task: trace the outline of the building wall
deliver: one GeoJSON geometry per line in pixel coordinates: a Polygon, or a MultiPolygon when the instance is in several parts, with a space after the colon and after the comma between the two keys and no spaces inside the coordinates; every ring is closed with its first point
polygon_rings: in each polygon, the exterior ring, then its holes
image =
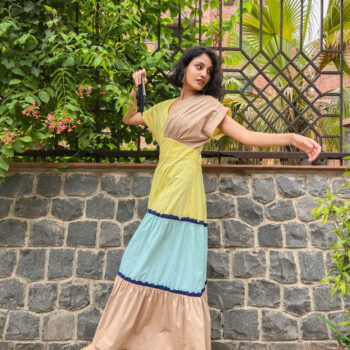
{"type": "MultiPolygon", "coordinates": [[[[154,168],[153,164],[130,165],[100,164],[73,165],[59,172],[50,171],[54,165],[26,164],[14,164],[0,189],[0,350],[42,350],[79,349],[91,339],[113,285],[123,252],[145,213],[154,168]]],[[[344,311],[350,304],[349,298],[343,300],[337,295],[330,300],[330,286],[318,283],[331,265],[331,257],[327,247],[334,238],[330,223],[323,225],[309,216],[315,197],[325,194],[327,187],[337,192],[345,180],[341,177],[344,168],[295,167],[204,166],[204,181],[207,194],[209,245],[207,272],[208,280],[208,294],[212,323],[212,350],[266,350],[337,349],[333,334],[317,316],[318,312],[336,321],[344,319],[344,311]]],[[[344,197],[349,198],[350,192],[345,192],[344,197]]]]}

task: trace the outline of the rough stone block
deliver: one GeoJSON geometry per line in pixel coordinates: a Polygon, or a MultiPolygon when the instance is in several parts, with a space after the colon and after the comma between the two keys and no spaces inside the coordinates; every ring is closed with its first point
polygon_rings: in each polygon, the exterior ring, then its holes
{"type": "Polygon", "coordinates": [[[305,193],[305,189],[304,180],[300,179],[290,178],[284,176],[280,176],[278,177],[277,178],[277,184],[280,194],[286,197],[296,197],[301,195],[305,193]]]}
{"type": "Polygon", "coordinates": [[[298,255],[300,268],[301,272],[301,281],[306,284],[308,283],[319,282],[325,275],[324,265],[322,252],[318,251],[317,252],[305,251],[298,251],[298,255]]]}
{"type": "Polygon", "coordinates": [[[4,218],[4,217],[8,216],[12,202],[12,200],[3,198],[0,198],[0,218],[4,218]]]}
{"type": "Polygon", "coordinates": [[[62,343],[49,343],[48,346],[48,350],[80,350],[84,347],[88,346],[88,342],[74,343],[75,344],[68,343],[64,343],[60,342],[62,343]]]}
{"type": "Polygon", "coordinates": [[[294,258],[293,252],[287,251],[270,251],[270,277],[275,280],[282,283],[297,283],[297,270],[294,258]]]}
{"type": "Polygon", "coordinates": [[[269,310],[262,310],[262,322],[263,340],[293,340],[298,339],[298,328],[297,321],[289,317],[283,313],[279,311],[269,310]]]}
{"type": "Polygon", "coordinates": [[[234,253],[233,258],[233,273],[235,277],[244,278],[254,277],[265,276],[266,272],[266,259],[265,252],[261,250],[254,250],[252,251],[238,251],[234,253]]]}
{"type": "Polygon", "coordinates": [[[117,176],[107,175],[102,178],[101,189],[106,192],[114,196],[121,197],[130,195],[130,178],[127,176],[117,176]]]}
{"type": "Polygon", "coordinates": [[[333,287],[330,285],[321,284],[323,285],[317,285],[312,287],[313,294],[314,300],[314,310],[317,311],[326,311],[337,310],[341,309],[341,302],[340,295],[338,292],[334,294],[332,298],[331,297],[331,292],[333,287]]]}
{"type": "Polygon", "coordinates": [[[253,306],[261,306],[274,307],[278,307],[280,303],[280,288],[278,284],[270,282],[266,280],[260,279],[255,280],[251,280],[248,284],[248,305],[253,306]]]}
{"type": "Polygon", "coordinates": [[[211,328],[211,339],[220,339],[221,337],[221,313],[220,311],[214,309],[210,309],[211,328]]]}
{"type": "Polygon", "coordinates": [[[318,314],[311,314],[302,319],[301,324],[302,338],[308,340],[313,339],[317,340],[328,339],[328,335],[327,328],[326,324],[316,315],[318,314]]]}
{"type": "Polygon", "coordinates": [[[139,226],[141,222],[142,221],[137,220],[125,225],[124,224],[123,235],[123,242],[125,247],[126,247],[134,234],[139,226]]]}
{"type": "Polygon", "coordinates": [[[119,199],[117,212],[116,219],[119,222],[126,222],[132,219],[134,215],[135,207],[135,200],[133,199],[119,199]]]}
{"type": "Polygon", "coordinates": [[[143,198],[137,199],[137,215],[141,220],[146,215],[148,207],[148,202],[149,198],[147,197],[145,198],[143,198]]]}
{"type": "Polygon", "coordinates": [[[211,350],[236,350],[236,344],[231,342],[219,342],[213,341],[215,342],[211,342],[211,350]]]}
{"type": "Polygon", "coordinates": [[[348,186],[341,189],[343,185],[347,184],[348,182],[348,180],[344,179],[341,179],[337,180],[333,180],[332,185],[333,193],[336,194],[340,194],[345,198],[350,198],[350,187],[348,186]]]}
{"type": "Polygon", "coordinates": [[[101,316],[101,311],[95,308],[90,308],[78,314],[77,325],[77,335],[79,339],[92,339],[94,335],[99,321],[101,316]]]}
{"type": "Polygon", "coordinates": [[[219,309],[223,310],[230,309],[238,305],[240,306],[244,305],[245,291],[245,286],[243,281],[236,280],[232,281],[225,280],[221,281],[208,281],[208,300],[209,306],[219,309]]]}
{"type": "Polygon", "coordinates": [[[32,193],[34,176],[30,174],[13,174],[15,175],[6,176],[4,182],[0,182],[0,196],[4,196],[15,197],[21,196],[32,193]]]}
{"type": "Polygon", "coordinates": [[[311,216],[311,210],[318,206],[315,203],[315,198],[309,195],[307,195],[297,200],[297,212],[300,220],[307,222],[309,222],[315,220],[314,216],[311,216]]]}
{"type": "Polygon", "coordinates": [[[224,241],[225,247],[254,247],[254,230],[249,226],[237,220],[223,220],[224,232],[224,241]]]}
{"type": "Polygon", "coordinates": [[[112,218],[114,217],[115,207],[115,201],[112,199],[102,194],[99,194],[87,200],[86,205],[86,216],[88,217],[101,219],[112,218]]]}
{"type": "Polygon", "coordinates": [[[74,259],[74,249],[51,249],[50,252],[48,270],[48,279],[66,278],[72,276],[73,265],[74,259]]]}
{"type": "Polygon", "coordinates": [[[301,316],[310,312],[311,310],[311,304],[309,290],[308,288],[298,287],[284,287],[284,309],[285,311],[294,315],[301,316]]]}
{"type": "Polygon", "coordinates": [[[0,250],[0,277],[7,277],[11,275],[16,263],[16,252],[12,250],[0,250]]]}
{"type": "Polygon", "coordinates": [[[308,343],[309,349],[307,350],[339,350],[338,345],[336,342],[332,342],[328,341],[326,342],[310,343],[310,342],[308,343]]]}
{"type": "Polygon", "coordinates": [[[25,238],[25,234],[27,229],[27,223],[23,221],[19,220],[11,219],[0,220],[0,246],[2,247],[15,246],[20,247],[24,245],[25,238]]]}
{"type": "Polygon", "coordinates": [[[64,191],[65,195],[72,196],[85,196],[93,194],[96,192],[98,183],[98,178],[94,175],[76,173],[66,177],[64,183],[64,191]]]}
{"type": "Polygon", "coordinates": [[[101,224],[99,245],[102,247],[107,247],[120,246],[121,240],[121,231],[120,226],[116,223],[109,221],[103,221],[101,224]]]}
{"type": "Polygon", "coordinates": [[[41,219],[43,220],[32,222],[30,226],[29,246],[62,246],[64,239],[64,233],[65,231],[63,223],[55,220],[47,219],[41,219]]]}
{"type": "Polygon", "coordinates": [[[49,197],[55,196],[59,195],[62,181],[61,179],[61,175],[53,173],[40,173],[38,177],[36,192],[41,195],[49,197]]]}
{"type": "MultiPolygon", "coordinates": [[[[347,313],[344,311],[340,312],[336,312],[330,313],[328,314],[328,318],[332,323],[336,325],[339,330],[344,334],[348,334],[348,328],[347,326],[339,325],[339,323],[344,322],[348,322],[348,320],[347,313]]],[[[338,335],[336,332],[331,329],[331,338],[336,339],[338,335]]]]}
{"type": "Polygon", "coordinates": [[[57,297],[57,285],[53,283],[38,283],[30,286],[29,285],[28,302],[28,309],[35,312],[46,312],[54,310],[57,297]]]}
{"type": "Polygon", "coordinates": [[[248,197],[239,197],[238,199],[237,197],[238,207],[238,213],[240,218],[245,222],[253,226],[256,226],[260,224],[263,220],[263,210],[262,206],[254,201],[248,197]]]}
{"type": "Polygon", "coordinates": [[[219,222],[213,221],[208,221],[208,246],[209,248],[220,247],[221,245],[221,230],[219,222]]]}
{"type": "Polygon", "coordinates": [[[99,308],[104,309],[112,291],[115,284],[111,282],[109,283],[98,282],[97,284],[96,282],[93,288],[93,295],[92,293],[93,299],[93,303],[99,308]]]}
{"type": "Polygon", "coordinates": [[[281,225],[277,224],[267,224],[260,226],[258,229],[258,242],[260,246],[267,247],[282,247],[282,234],[281,225]]]}
{"type": "Polygon", "coordinates": [[[124,249],[110,249],[112,250],[108,250],[107,255],[106,267],[105,274],[105,279],[112,280],[114,280],[119,269],[120,264],[122,256],[124,252],[124,249]]]}
{"type": "Polygon", "coordinates": [[[253,340],[259,338],[258,321],[258,309],[234,309],[232,310],[224,311],[224,339],[240,339],[253,340]]]}
{"type": "Polygon", "coordinates": [[[16,271],[16,275],[24,278],[30,281],[35,281],[43,279],[44,275],[45,261],[45,249],[24,249],[20,251],[20,255],[19,260],[16,271]]]}
{"type": "Polygon", "coordinates": [[[52,215],[66,221],[76,219],[82,216],[83,214],[83,202],[81,199],[77,198],[59,198],[57,199],[53,199],[52,204],[52,215]]]}
{"type": "Polygon", "coordinates": [[[59,296],[59,306],[64,309],[71,311],[79,310],[86,306],[90,303],[89,290],[89,284],[86,282],[74,280],[73,281],[69,281],[61,284],[61,290],[59,296]]]}
{"type": "Polygon", "coordinates": [[[295,248],[306,247],[307,245],[307,233],[306,229],[305,224],[299,223],[295,221],[291,222],[289,222],[284,224],[285,231],[286,233],[286,246],[289,248],[295,248]]]}
{"type": "Polygon", "coordinates": [[[208,175],[204,174],[206,175],[203,175],[203,179],[205,191],[207,193],[213,192],[217,190],[218,182],[217,178],[216,176],[212,176],[208,175]]]}
{"type": "Polygon", "coordinates": [[[24,306],[24,302],[25,284],[16,279],[13,278],[11,279],[0,280],[0,308],[5,309],[18,309],[24,306]]]}
{"type": "Polygon", "coordinates": [[[44,317],[44,321],[42,337],[43,340],[68,340],[74,338],[74,314],[70,312],[64,311],[56,311],[44,317]]]}
{"type": "Polygon", "coordinates": [[[268,177],[270,178],[253,179],[253,198],[259,202],[264,204],[269,202],[275,199],[276,194],[275,193],[274,180],[272,177],[268,177]]]}
{"type": "Polygon", "coordinates": [[[207,267],[207,274],[209,278],[228,278],[230,273],[230,262],[229,255],[230,255],[229,251],[219,251],[209,250],[208,252],[207,267]]]}
{"type": "Polygon", "coordinates": [[[326,180],[318,179],[313,176],[309,178],[308,177],[308,182],[309,194],[314,196],[321,197],[326,197],[327,195],[327,189],[330,189],[328,184],[326,180]]]}
{"type": "Polygon", "coordinates": [[[266,207],[266,217],[272,220],[278,221],[282,221],[289,220],[295,218],[295,213],[292,200],[277,200],[271,204],[266,207]]]}
{"type": "Polygon", "coordinates": [[[76,222],[71,222],[68,227],[67,244],[69,246],[80,246],[93,247],[96,245],[97,221],[78,221],[76,222]]]}
{"type": "Polygon", "coordinates": [[[243,343],[239,343],[238,348],[238,350],[271,350],[269,349],[268,349],[266,344],[258,343],[254,343],[248,342],[250,343],[245,342],[243,343]]]}
{"type": "Polygon", "coordinates": [[[329,244],[339,239],[336,234],[332,229],[335,228],[335,224],[332,222],[326,222],[323,226],[321,221],[320,221],[309,224],[310,230],[311,242],[313,246],[319,248],[323,249],[327,249],[329,244]]]}
{"type": "Polygon", "coordinates": [[[78,251],[78,258],[76,271],[76,275],[80,277],[93,278],[101,278],[103,269],[103,262],[105,253],[102,251],[98,252],[88,251],[78,251]]]}
{"type": "Polygon", "coordinates": [[[4,342],[0,341],[0,350],[12,350],[14,349],[13,345],[15,345],[11,342],[12,343],[8,342],[4,342]]]}
{"type": "Polygon", "coordinates": [[[48,199],[35,196],[30,197],[17,198],[15,202],[14,209],[14,215],[20,217],[36,218],[37,217],[46,216],[48,213],[48,199]]]}
{"type": "Polygon", "coordinates": [[[13,311],[9,313],[9,319],[5,335],[5,339],[10,339],[23,340],[30,339],[30,340],[39,338],[39,332],[40,318],[27,312],[17,311],[13,311]]]}
{"type": "Polygon", "coordinates": [[[246,178],[242,178],[234,176],[225,176],[220,178],[219,186],[219,190],[223,192],[227,192],[236,195],[243,195],[249,193],[249,186],[246,178]]]}
{"type": "Polygon", "coordinates": [[[133,187],[133,192],[134,196],[139,197],[148,195],[150,192],[152,180],[152,177],[148,176],[134,176],[133,187]]]}
{"type": "Polygon", "coordinates": [[[208,218],[220,218],[235,217],[235,208],[234,199],[232,196],[221,193],[214,193],[207,195],[206,200],[207,209],[208,213],[208,218]]]}
{"type": "Polygon", "coordinates": [[[17,343],[16,346],[16,350],[44,350],[44,344],[42,343],[17,343]]]}

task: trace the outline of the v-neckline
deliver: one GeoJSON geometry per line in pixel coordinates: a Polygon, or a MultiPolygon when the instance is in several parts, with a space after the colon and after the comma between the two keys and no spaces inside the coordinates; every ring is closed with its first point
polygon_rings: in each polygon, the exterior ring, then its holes
{"type": "MultiPolygon", "coordinates": [[[[180,97],[178,97],[170,100],[170,104],[167,109],[167,116],[172,113],[172,110],[170,110],[174,104],[179,98],[180,100],[180,97]]],[[[201,95],[199,94],[196,94],[192,95],[182,100],[184,101],[198,95],[201,95]]]]}

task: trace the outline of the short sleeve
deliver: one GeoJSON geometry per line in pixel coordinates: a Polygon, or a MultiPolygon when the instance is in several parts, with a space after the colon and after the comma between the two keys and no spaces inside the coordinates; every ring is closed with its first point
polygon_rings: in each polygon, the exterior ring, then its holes
{"type": "Polygon", "coordinates": [[[225,107],[217,100],[213,98],[211,101],[210,106],[208,106],[208,112],[205,124],[203,130],[204,134],[206,134],[208,138],[214,139],[217,140],[223,136],[224,136],[224,134],[218,127],[227,114],[228,114],[229,108],[225,107]]]}

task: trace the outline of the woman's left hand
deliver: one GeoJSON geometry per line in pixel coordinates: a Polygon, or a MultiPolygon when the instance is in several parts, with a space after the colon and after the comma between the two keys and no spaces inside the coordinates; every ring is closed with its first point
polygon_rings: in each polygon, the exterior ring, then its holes
{"type": "Polygon", "coordinates": [[[292,144],[296,147],[307,153],[309,157],[308,160],[310,162],[314,161],[319,155],[321,151],[321,146],[314,140],[310,138],[297,134],[293,134],[293,142],[292,144]]]}

